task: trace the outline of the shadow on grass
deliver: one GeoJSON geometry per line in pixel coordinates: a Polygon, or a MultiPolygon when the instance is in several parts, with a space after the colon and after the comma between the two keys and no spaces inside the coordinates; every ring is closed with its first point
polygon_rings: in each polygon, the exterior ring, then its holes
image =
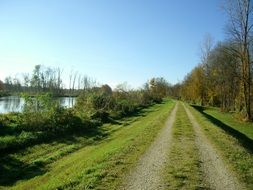
{"type": "MultiPolygon", "coordinates": [[[[149,113],[159,110],[154,108],[150,109],[150,108],[155,105],[151,105],[149,106],[144,106],[137,108],[134,110],[130,112],[124,113],[123,113],[120,115],[107,118],[109,119],[105,122],[107,123],[116,124],[120,124],[118,125],[124,124],[124,121],[130,119],[135,118],[139,118],[147,116],[149,113]]],[[[166,104],[164,103],[159,103],[162,104],[166,104]]],[[[134,120],[132,121],[137,121],[135,120],[134,120]]]]}
{"type": "MultiPolygon", "coordinates": [[[[30,141],[28,145],[23,144],[18,150],[17,148],[18,146],[13,147],[13,149],[9,148],[7,152],[0,158],[0,186],[10,186],[14,184],[20,180],[27,180],[37,176],[45,174],[47,171],[46,166],[51,162],[43,161],[36,161],[36,160],[31,163],[26,163],[14,157],[11,153],[18,153],[23,154],[24,150],[35,145],[46,144],[52,145],[56,143],[56,144],[61,143],[68,145],[73,145],[81,142],[77,140],[79,136],[80,137],[86,137],[87,139],[92,138],[92,140],[87,140],[87,142],[82,143],[82,146],[80,146],[76,149],[72,150],[75,151],[83,147],[91,144],[100,142],[100,141],[108,136],[107,132],[102,129],[95,130],[90,130],[87,134],[87,129],[86,131],[78,130],[80,131],[75,131],[70,134],[65,134],[59,135],[59,134],[52,136],[48,136],[44,138],[39,139],[35,139],[35,142],[30,141]]],[[[66,154],[72,153],[71,151],[66,154]]]]}
{"type": "MultiPolygon", "coordinates": [[[[6,148],[0,149],[0,186],[10,186],[14,184],[20,180],[27,180],[37,176],[45,174],[47,171],[46,166],[48,163],[41,161],[34,162],[29,164],[22,161],[12,156],[12,153],[21,153],[28,148],[36,145],[45,144],[61,143],[68,144],[73,144],[78,143],[78,137],[92,138],[92,141],[87,141],[87,144],[85,144],[81,147],[94,143],[97,143],[106,138],[109,134],[107,130],[102,128],[100,124],[90,124],[93,125],[86,128],[78,127],[73,130],[70,130],[61,132],[47,133],[38,135],[35,139],[28,139],[27,142],[15,143],[6,148]]],[[[124,119],[134,117],[144,117],[151,112],[156,111],[156,109],[142,109],[135,110],[135,111],[125,116],[120,119],[124,119]]],[[[17,131],[7,128],[6,128],[0,135],[13,134],[17,131]]],[[[109,119],[107,123],[118,124],[123,124],[120,120],[109,119]]]]}
{"type": "Polygon", "coordinates": [[[35,176],[44,174],[46,171],[44,166],[43,163],[39,162],[35,162],[29,165],[19,160],[9,156],[4,157],[6,158],[1,159],[0,170],[0,185],[3,186],[8,186],[13,185],[16,181],[21,180],[26,180],[35,177],[35,176]]]}
{"type": "Polygon", "coordinates": [[[96,141],[104,139],[107,135],[108,135],[104,129],[99,126],[92,126],[94,127],[86,128],[77,128],[73,130],[60,131],[52,132],[38,133],[34,133],[33,137],[14,142],[5,147],[1,147],[0,152],[0,156],[8,155],[9,154],[13,153],[17,153],[24,150],[24,149],[37,145],[43,144],[60,143],[71,144],[75,142],[77,137],[91,138],[91,137],[96,141]]]}
{"type": "Polygon", "coordinates": [[[252,140],[244,134],[238,131],[230,126],[226,124],[214,117],[204,112],[205,108],[201,106],[194,105],[190,105],[194,108],[210,121],[210,122],[219,127],[229,134],[236,138],[243,147],[247,149],[250,153],[253,153],[253,140],[252,140]]]}
{"type": "Polygon", "coordinates": [[[19,137],[22,132],[23,131],[17,128],[1,126],[0,137],[8,135],[17,136],[14,140],[5,144],[0,144],[0,156],[4,156],[13,153],[17,153],[27,148],[35,145],[39,145],[44,143],[49,144],[53,142],[57,142],[68,143],[70,144],[74,142],[77,137],[93,138],[93,140],[98,141],[103,139],[107,137],[108,135],[107,131],[100,126],[104,123],[108,123],[120,125],[124,123],[123,120],[128,118],[139,117],[144,117],[150,112],[155,111],[153,110],[141,108],[134,111],[124,116],[119,119],[108,118],[108,120],[104,121],[96,122],[96,120],[92,121],[86,121],[83,126],[78,126],[67,129],[51,131],[33,132],[28,136],[24,138],[19,137]]]}

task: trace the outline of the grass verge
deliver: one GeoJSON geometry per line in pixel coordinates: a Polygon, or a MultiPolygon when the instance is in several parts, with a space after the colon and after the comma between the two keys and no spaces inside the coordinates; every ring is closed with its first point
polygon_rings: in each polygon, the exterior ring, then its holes
{"type": "Polygon", "coordinates": [[[175,123],[173,127],[172,132],[173,133],[171,150],[168,156],[168,163],[165,169],[164,174],[166,182],[168,189],[200,189],[202,185],[201,172],[198,154],[198,150],[195,143],[195,133],[188,118],[184,109],[181,103],[179,105],[175,123]]]}
{"type": "Polygon", "coordinates": [[[253,123],[251,122],[246,122],[240,121],[232,116],[234,115],[233,114],[229,113],[220,112],[219,110],[212,108],[210,109],[208,109],[204,110],[204,112],[220,120],[227,125],[244,134],[248,137],[253,140],[253,123]]]}
{"type": "MultiPolygon", "coordinates": [[[[16,189],[117,189],[124,177],[124,173],[130,169],[139,157],[151,143],[160,129],[163,127],[167,117],[174,104],[172,101],[166,101],[164,104],[156,105],[144,110],[142,114],[123,121],[122,124],[108,124],[104,126],[108,133],[106,138],[83,148],[72,149],[71,144],[67,145],[72,153],[68,154],[68,147],[66,150],[66,155],[58,156],[57,150],[61,151],[60,143],[56,143],[56,148],[59,144],[59,147],[49,151],[48,156],[34,163],[38,169],[38,174],[31,177],[27,174],[34,171],[31,167],[26,173],[27,178],[18,181],[8,186],[2,186],[3,188],[16,189]],[[52,152],[56,154],[56,156],[52,156],[52,152]],[[54,161],[47,162],[48,159],[54,161]]],[[[31,152],[42,152],[37,155],[39,156],[31,155],[29,159],[27,153],[16,155],[16,161],[24,160],[22,161],[32,163],[47,154],[42,151],[46,151],[47,147],[43,147],[39,145],[31,152]]]]}

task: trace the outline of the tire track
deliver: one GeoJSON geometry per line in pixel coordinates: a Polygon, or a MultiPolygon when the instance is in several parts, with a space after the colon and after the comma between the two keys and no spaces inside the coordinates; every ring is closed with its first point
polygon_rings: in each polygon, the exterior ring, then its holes
{"type": "Polygon", "coordinates": [[[210,189],[223,190],[238,190],[245,189],[239,182],[237,178],[231,174],[222,159],[209,141],[206,136],[202,131],[200,126],[188,108],[184,105],[184,107],[189,118],[195,131],[196,135],[196,143],[199,150],[201,165],[202,171],[204,175],[204,181],[206,184],[210,189]]]}
{"type": "Polygon", "coordinates": [[[166,164],[168,152],[170,147],[172,134],[171,133],[171,129],[174,123],[176,114],[177,113],[178,103],[177,103],[170,115],[166,123],[166,125],[160,132],[151,145],[140,159],[138,162],[136,167],[130,172],[129,176],[126,180],[126,184],[123,184],[123,190],[160,190],[165,188],[165,185],[163,185],[163,177],[161,176],[162,170],[166,164]]]}

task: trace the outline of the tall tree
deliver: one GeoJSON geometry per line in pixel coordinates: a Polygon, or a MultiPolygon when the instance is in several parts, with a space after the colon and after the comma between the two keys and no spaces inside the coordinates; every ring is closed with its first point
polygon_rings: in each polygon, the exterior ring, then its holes
{"type": "Polygon", "coordinates": [[[229,21],[228,32],[231,38],[235,45],[231,50],[237,57],[240,62],[241,77],[240,78],[241,83],[240,87],[241,93],[243,97],[243,106],[245,109],[245,119],[247,120],[251,119],[251,82],[252,84],[251,77],[251,60],[249,48],[251,46],[252,40],[253,15],[252,0],[227,0],[226,6],[224,6],[227,13],[229,17],[229,21]]]}
{"type": "Polygon", "coordinates": [[[31,87],[35,88],[38,92],[39,91],[41,87],[41,65],[36,65],[33,71],[33,73],[31,81],[31,87]]]}
{"type": "Polygon", "coordinates": [[[231,110],[235,110],[236,106],[235,103],[238,97],[238,85],[239,87],[238,78],[238,66],[236,57],[226,50],[230,48],[230,44],[224,43],[219,43],[212,51],[210,55],[208,60],[207,81],[208,81],[207,85],[207,89],[208,101],[212,106],[217,105],[221,107],[221,109],[226,111],[231,110]]]}

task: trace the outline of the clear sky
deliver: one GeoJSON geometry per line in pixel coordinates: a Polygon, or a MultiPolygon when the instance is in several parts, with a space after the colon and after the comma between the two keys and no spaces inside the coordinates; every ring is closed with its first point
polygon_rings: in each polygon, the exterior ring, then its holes
{"type": "Polygon", "coordinates": [[[0,0],[0,79],[3,80],[6,76],[21,73],[31,72],[36,64],[42,64],[46,66],[59,67],[63,68],[66,78],[68,78],[68,72],[72,69],[97,79],[101,84],[106,83],[112,86],[126,81],[133,87],[138,87],[152,77],[163,77],[173,84],[183,79],[188,72],[199,63],[199,48],[204,36],[209,33],[218,41],[224,39],[224,28],[226,21],[224,13],[220,10],[221,0],[0,0]]]}

